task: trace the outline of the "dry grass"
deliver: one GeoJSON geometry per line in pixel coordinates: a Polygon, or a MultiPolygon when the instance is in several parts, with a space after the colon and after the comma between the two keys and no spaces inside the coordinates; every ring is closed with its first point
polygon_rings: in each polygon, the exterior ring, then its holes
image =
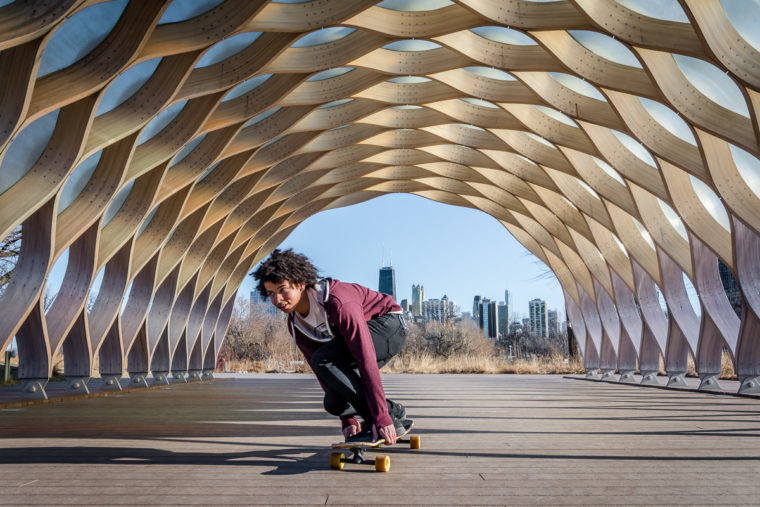
{"type": "MultiPolygon", "coordinates": [[[[583,373],[582,361],[578,359],[567,360],[559,356],[509,361],[487,356],[459,355],[447,358],[434,356],[428,353],[404,354],[396,357],[382,369],[383,373],[401,373],[428,374],[451,373],[472,373],[495,374],[499,373],[530,374],[578,374],[583,373]]],[[[229,361],[228,366],[228,371],[254,373],[277,372],[295,372],[302,373],[311,371],[307,364],[292,363],[288,361],[270,359],[259,361],[229,361]]]]}
{"type": "MultiPolygon", "coordinates": [[[[722,352],[721,363],[721,372],[718,378],[725,380],[738,380],[733,364],[733,361],[730,352],[725,350],[722,352]]],[[[700,377],[696,369],[694,359],[691,353],[689,353],[687,361],[687,376],[696,377],[700,377]]]]}
{"type": "Polygon", "coordinates": [[[563,374],[582,373],[584,370],[580,359],[566,359],[559,355],[527,359],[503,360],[493,356],[481,356],[466,354],[447,357],[436,357],[431,354],[422,352],[417,354],[403,354],[395,358],[383,368],[383,372],[396,373],[477,373],[494,374],[499,373],[528,374],[563,374]]]}
{"type": "Polygon", "coordinates": [[[728,351],[723,351],[721,363],[722,367],[721,376],[718,378],[728,380],[738,380],[738,377],[735,371],[732,358],[728,351]]]}
{"type": "Polygon", "coordinates": [[[242,372],[253,373],[281,373],[285,372],[292,373],[307,373],[312,371],[305,361],[293,361],[268,358],[261,360],[231,360],[227,362],[226,371],[242,373],[242,372]]]}
{"type": "MultiPolygon", "coordinates": [[[[489,374],[581,374],[585,372],[582,359],[578,357],[569,359],[556,355],[526,359],[502,360],[495,356],[464,354],[446,358],[423,352],[413,354],[403,353],[396,357],[381,370],[385,373],[439,374],[453,373],[468,374],[474,373],[489,374]]],[[[286,360],[267,359],[259,361],[233,360],[228,363],[228,370],[235,372],[261,373],[270,372],[289,372],[306,373],[311,372],[308,364],[286,360]]],[[[722,370],[720,378],[726,380],[737,380],[730,354],[724,351],[722,358],[722,370]]],[[[697,376],[693,360],[689,355],[689,370],[687,374],[697,376]]],[[[665,374],[664,367],[660,373],[665,374]]]]}

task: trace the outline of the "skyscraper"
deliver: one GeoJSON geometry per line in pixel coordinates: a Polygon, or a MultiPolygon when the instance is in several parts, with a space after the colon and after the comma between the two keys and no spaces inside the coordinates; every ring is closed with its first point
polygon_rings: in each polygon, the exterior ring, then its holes
{"type": "Polygon", "coordinates": [[[482,299],[479,303],[479,326],[483,329],[484,335],[488,338],[494,339],[498,338],[499,330],[497,311],[497,302],[486,299],[482,299]]]}
{"type": "Polygon", "coordinates": [[[391,295],[395,302],[396,299],[395,276],[395,270],[391,265],[386,267],[381,267],[379,271],[379,285],[378,292],[386,294],[391,295]]]}
{"type": "Polygon", "coordinates": [[[529,306],[530,332],[540,337],[547,337],[547,323],[548,319],[547,316],[546,301],[537,298],[530,301],[529,306]]]}
{"type": "Polygon", "coordinates": [[[509,323],[511,318],[510,311],[510,307],[504,302],[500,302],[498,305],[498,321],[499,329],[500,333],[504,334],[508,334],[509,330],[509,323]]]}
{"type": "Polygon", "coordinates": [[[555,310],[547,310],[547,321],[548,329],[547,334],[550,339],[554,339],[558,338],[559,334],[559,329],[558,312],[555,308],[555,310]]]}
{"type": "Polygon", "coordinates": [[[400,305],[403,311],[407,313],[408,313],[410,309],[409,307],[408,298],[407,300],[406,298],[401,300],[400,305]]]}
{"type": "Polygon", "coordinates": [[[411,310],[413,315],[418,316],[422,315],[422,304],[424,300],[424,287],[421,285],[412,285],[412,305],[411,310]]]}
{"type": "Polygon", "coordinates": [[[506,290],[505,291],[505,298],[504,303],[506,304],[510,322],[512,318],[512,302],[511,293],[508,289],[506,290]]]}
{"type": "MultiPolygon", "coordinates": [[[[480,322],[480,311],[479,304],[480,306],[481,297],[480,295],[476,295],[475,297],[474,295],[473,306],[473,312],[472,316],[473,318],[476,322],[480,322]]],[[[481,327],[482,329],[482,324],[481,327]]]]}

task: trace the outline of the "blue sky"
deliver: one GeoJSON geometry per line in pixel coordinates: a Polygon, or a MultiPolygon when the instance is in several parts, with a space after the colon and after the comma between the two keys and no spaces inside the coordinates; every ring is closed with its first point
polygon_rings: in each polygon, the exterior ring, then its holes
{"type": "MultiPolygon", "coordinates": [[[[527,318],[529,300],[538,297],[546,300],[549,309],[558,309],[564,315],[564,298],[558,281],[540,261],[515,240],[497,220],[481,211],[443,204],[409,194],[390,194],[360,204],[319,213],[302,222],[280,247],[293,249],[308,256],[319,269],[321,275],[361,284],[376,290],[384,251],[386,265],[392,259],[396,277],[397,299],[411,298],[411,284],[424,285],[426,299],[437,298],[447,295],[466,311],[471,311],[473,298],[477,294],[490,299],[503,300],[505,288],[512,292],[512,309],[527,318]]],[[[250,275],[242,284],[238,296],[247,298],[255,283],[250,275]]]]}

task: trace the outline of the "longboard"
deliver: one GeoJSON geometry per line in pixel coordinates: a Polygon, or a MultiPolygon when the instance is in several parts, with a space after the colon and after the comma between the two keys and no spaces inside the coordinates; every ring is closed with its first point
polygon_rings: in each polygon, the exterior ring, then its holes
{"type": "MultiPolygon", "coordinates": [[[[350,450],[353,454],[350,458],[346,458],[345,454],[341,452],[332,452],[330,456],[330,464],[331,468],[341,470],[344,468],[345,463],[368,464],[374,464],[376,471],[388,472],[390,469],[390,456],[384,455],[377,455],[374,460],[367,460],[364,455],[364,451],[374,450],[386,445],[385,439],[380,439],[374,442],[340,442],[332,445],[333,451],[346,450],[350,450]]],[[[406,440],[400,440],[410,433],[414,423],[410,418],[402,422],[405,431],[397,436],[397,442],[402,443],[409,443],[411,449],[421,449],[421,439],[419,435],[414,435],[406,440]]]]}

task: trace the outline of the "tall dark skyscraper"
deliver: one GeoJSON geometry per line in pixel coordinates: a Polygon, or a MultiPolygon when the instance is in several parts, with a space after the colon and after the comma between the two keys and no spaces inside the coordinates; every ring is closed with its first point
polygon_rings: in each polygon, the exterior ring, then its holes
{"type": "Polygon", "coordinates": [[[486,299],[481,299],[479,302],[479,325],[487,338],[495,339],[498,338],[499,330],[497,308],[497,302],[486,299]]]}
{"type": "Polygon", "coordinates": [[[390,295],[393,297],[394,301],[396,300],[395,271],[391,265],[386,267],[381,267],[379,271],[379,287],[378,292],[390,295]]]}
{"type": "Polygon", "coordinates": [[[480,306],[481,296],[479,295],[475,295],[473,301],[473,312],[472,316],[475,321],[478,322],[480,321],[480,306]]]}

